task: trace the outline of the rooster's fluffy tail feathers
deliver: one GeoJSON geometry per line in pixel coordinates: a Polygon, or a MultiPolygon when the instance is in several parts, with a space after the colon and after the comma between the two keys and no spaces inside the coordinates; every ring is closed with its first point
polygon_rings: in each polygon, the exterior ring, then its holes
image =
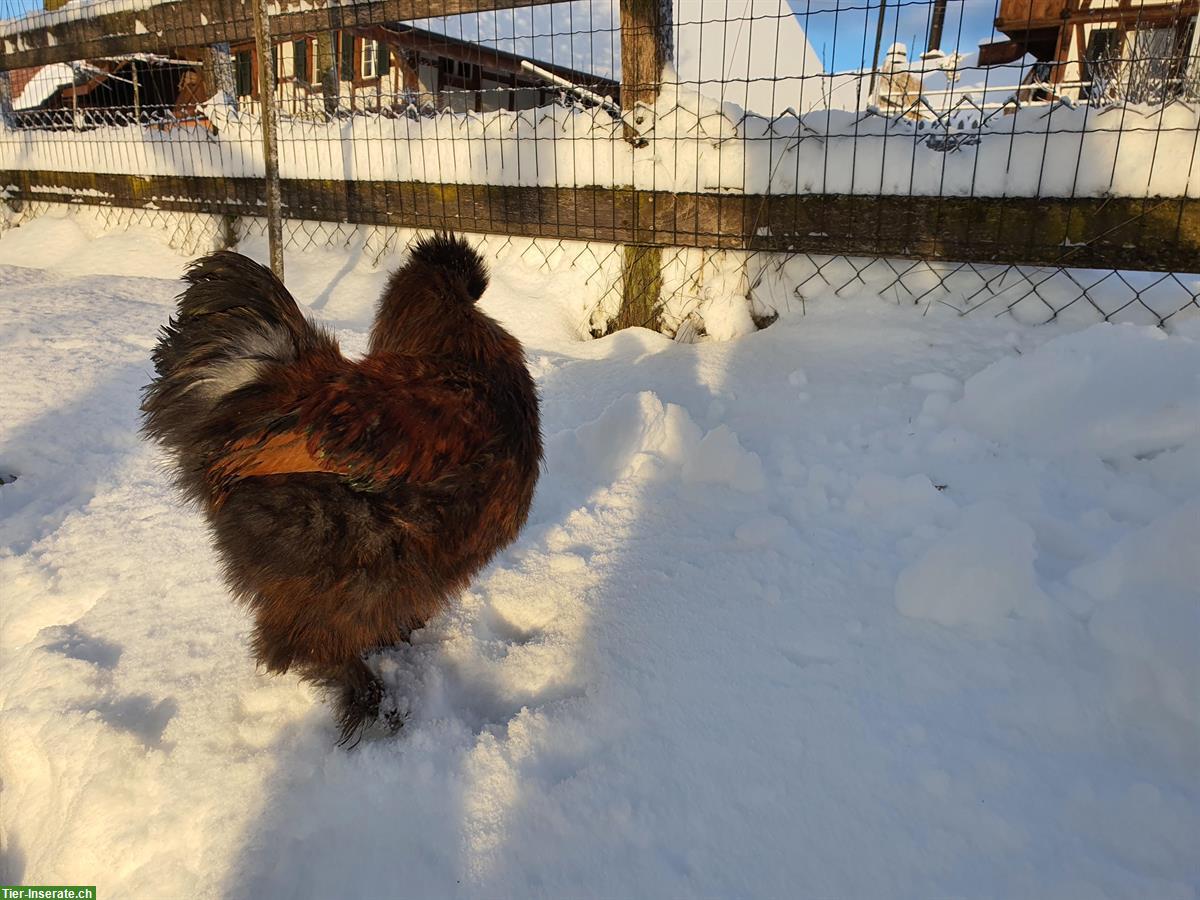
{"type": "Polygon", "coordinates": [[[333,338],[306,319],[289,293],[270,270],[235,252],[220,252],[194,262],[183,278],[189,285],[178,300],[178,313],[163,329],[152,357],[157,376],[147,388],[142,405],[145,433],[181,455],[204,443],[204,430],[212,415],[231,394],[258,381],[270,366],[293,363],[306,353],[337,348],[333,338]]]}

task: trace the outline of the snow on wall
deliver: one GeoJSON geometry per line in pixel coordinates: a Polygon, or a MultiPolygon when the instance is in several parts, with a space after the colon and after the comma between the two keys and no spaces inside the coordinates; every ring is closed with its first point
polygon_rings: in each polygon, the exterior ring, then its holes
{"type": "MultiPolygon", "coordinates": [[[[1012,115],[997,115],[976,129],[933,132],[927,124],[831,110],[773,120],[743,115],[735,104],[719,104],[684,85],[666,83],[660,96],[649,147],[637,150],[621,139],[619,125],[604,111],[548,107],[525,111],[409,118],[360,115],[328,122],[284,117],[279,130],[281,172],[284,178],[417,181],[530,186],[625,186],[678,192],[833,193],[951,196],[1200,196],[1200,113],[1184,104],[1152,108],[1027,107],[1012,115]],[[931,137],[965,142],[956,150],[942,151],[929,147],[931,137]]],[[[260,177],[263,173],[260,127],[256,116],[215,107],[208,110],[218,134],[195,128],[160,129],[110,126],[80,132],[25,129],[0,131],[0,168],[159,175],[260,177]]]]}
{"type": "Polygon", "coordinates": [[[674,6],[675,69],[680,82],[694,86],[707,96],[734,103],[745,109],[764,116],[777,116],[790,107],[800,109],[792,99],[802,78],[820,75],[823,71],[820,60],[812,49],[794,12],[784,0],[700,0],[674,6]]]}

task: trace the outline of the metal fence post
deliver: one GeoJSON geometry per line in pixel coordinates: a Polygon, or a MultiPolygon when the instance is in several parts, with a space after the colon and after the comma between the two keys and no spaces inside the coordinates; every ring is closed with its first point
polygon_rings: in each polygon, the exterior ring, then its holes
{"type": "Polygon", "coordinates": [[[271,269],[282,282],[284,276],[281,200],[276,127],[277,121],[277,111],[274,92],[275,82],[273,45],[271,41],[267,0],[253,0],[255,42],[258,61],[258,74],[266,183],[266,208],[268,224],[268,235],[271,269]]]}

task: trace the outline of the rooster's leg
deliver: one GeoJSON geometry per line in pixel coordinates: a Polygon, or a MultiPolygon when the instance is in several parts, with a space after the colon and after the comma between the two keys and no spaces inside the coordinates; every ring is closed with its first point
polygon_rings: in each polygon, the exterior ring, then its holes
{"type": "Polygon", "coordinates": [[[366,727],[377,718],[381,701],[384,695],[384,687],[382,683],[360,657],[356,656],[338,666],[331,666],[311,673],[311,679],[326,689],[333,703],[335,716],[339,729],[339,746],[356,746],[366,727]]]}

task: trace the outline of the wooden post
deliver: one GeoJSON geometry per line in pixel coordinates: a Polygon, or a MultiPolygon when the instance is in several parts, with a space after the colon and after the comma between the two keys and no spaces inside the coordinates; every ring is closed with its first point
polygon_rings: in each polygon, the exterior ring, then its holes
{"type": "Polygon", "coordinates": [[[274,56],[269,27],[268,0],[253,0],[255,42],[258,60],[259,87],[266,181],[266,206],[271,269],[281,282],[284,278],[281,203],[276,122],[274,56]]]}
{"type": "Polygon", "coordinates": [[[78,131],[82,130],[82,125],[78,108],[78,96],[77,92],[78,86],[76,83],[78,78],[78,71],[73,63],[72,67],[73,74],[71,91],[72,109],[72,129],[78,131]]]}
{"type": "Polygon", "coordinates": [[[926,52],[939,50],[943,35],[944,24],[947,7],[947,0],[934,0],[926,52]]]}
{"type": "Polygon", "coordinates": [[[140,86],[137,67],[137,61],[133,60],[130,64],[130,69],[133,94],[133,104],[135,123],[141,125],[141,113],[140,86]]]}
{"type": "Polygon", "coordinates": [[[314,71],[313,85],[321,85],[322,107],[327,118],[335,118],[338,109],[340,88],[338,70],[338,51],[335,31],[321,31],[316,38],[314,52],[314,71]]]}
{"type": "Polygon", "coordinates": [[[644,327],[657,331],[661,330],[662,247],[625,244],[621,281],[622,301],[617,314],[608,324],[608,333],[631,327],[644,327]]]}
{"type": "Polygon", "coordinates": [[[880,4],[877,22],[877,27],[874,46],[873,64],[870,76],[868,92],[868,103],[874,102],[873,100],[877,75],[880,63],[879,59],[884,31],[884,26],[887,0],[880,0],[880,4]]]}
{"type": "Polygon", "coordinates": [[[220,101],[234,109],[237,105],[237,92],[233,58],[229,43],[221,43],[205,48],[202,70],[206,98],[218,97],[220,101]]]}
{"type": "MultiPolygon", "coordinates": [[[[621,32],[621,91],[620,98],[622,110],[636,119],[638,102],[652,107],[659,93],[663,66],[673,60],[672,17],[671,0],[620,0],[621,32]]],[[[645,146],[646,140],[627,120],[624,130],[625,139],[636,146],[645,146]]]]}
{"type": "Polygon", "coordinates": [[[11,83],[9,72],[3,69],[0,73],[0,123],[10,126],[13,113],[11,83]]]}
{"type": "MultiPolygon", "coordinates": [[[[672,0],[620,0],[622,71],[620,102],[626,118],[623,128],[624,138],[635,147],[645,147],[649,142],[637,125],[650,122],[639,122],[638,103],[653,107],[659,93],[663,67],[673,59],[672,0]]],[[[608,333],[635,325],[656,330],[661,329],[662,248],[625,244],[621,284],[622,293],[620,310],[608,325],[608,333]]],[[[636,232],[642,204],[635,202],[634,209],[636,232]]]]}

